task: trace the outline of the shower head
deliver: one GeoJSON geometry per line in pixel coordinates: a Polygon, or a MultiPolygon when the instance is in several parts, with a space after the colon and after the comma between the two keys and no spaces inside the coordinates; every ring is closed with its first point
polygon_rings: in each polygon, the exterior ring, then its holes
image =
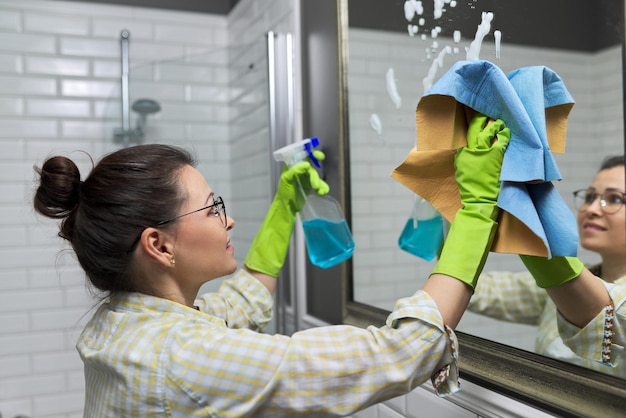
{"type": "Polygon", "coordinates": [[[140,115],[137,119],[137,127],[135,131],[138,137],[143,137],[146,126],[147,120],[147,115],[152,114],[159,112],[161,108],[159,104],[155,100],[149,99],[137,99],[132,105],[132,110],[138,113],[140,115]]]}
{"type": "Polygon", "coordinates": [[[139,99],[134,102],[132,106],[132,110],[138,113],[143,116],[154,113],[159,112],[161,108],[158,102],[154,100],[150,99],[139,99]]]}

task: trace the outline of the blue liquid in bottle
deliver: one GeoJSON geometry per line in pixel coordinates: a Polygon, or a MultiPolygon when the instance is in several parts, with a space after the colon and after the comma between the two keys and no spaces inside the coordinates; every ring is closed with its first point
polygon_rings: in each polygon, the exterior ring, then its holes
{"type": "Polygon", "coordinates": [[[416,228],[414,219],[410,218],[405,225],[398,242],[400,248],[427,261],[433,260],[437,255],[443,239],[443,220],[441,215],[438,215],[430,219],[418,219],[416,228]]]}
{"type": "Polygon", "coordinates": [[[328,268],[340,263],[351,257],[354,249],[354,243],[346,221],[337,222],[333,222],[320,218],[304,221],[303,226],[307,248],[310,260],[315,265],[322,268],[328,268]]]}

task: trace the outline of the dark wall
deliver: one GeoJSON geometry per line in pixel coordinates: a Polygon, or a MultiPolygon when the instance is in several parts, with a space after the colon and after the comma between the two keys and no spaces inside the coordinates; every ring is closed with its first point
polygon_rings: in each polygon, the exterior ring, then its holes
{"type": "MultiPolygon", "coordinates": [[[[481,23],[481,13],[485,11],[494,11],[494,18],[491,29],[502,31],[502,43],[525,45],[584,51],[594,51],[622,43],[624,38],[622,34],[624,17],[623,0],[534,0],[514,1],[492,0],[476,0],[470,3],[458,0],[455,8],[448,7],[440,20],[433,20],[433,1],[422,1],[427,33],[435,26],[440,26],[443,30],[441,36],[452,36],[453,30],[460,30],[464,39],[473,39],[478,25],[481,23]]],[[[349,26],[407,33],[407,21],[404,16],[404,0],[349,0],[349,26]]]]}
{"type": "Polygon", "coordinates": [[[75,1],[119,5],[157,8],[162,9],[205,13],[220,14],[228,14],[239,0],[65,0],[68,1],[75,1]]]}

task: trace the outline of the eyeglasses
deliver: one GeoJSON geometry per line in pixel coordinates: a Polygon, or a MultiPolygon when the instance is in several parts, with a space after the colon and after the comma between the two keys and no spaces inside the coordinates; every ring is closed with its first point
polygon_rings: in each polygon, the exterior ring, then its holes
{"type": "Polygon", "coordinates": [[[602,194],[596,193],[590,190],[582,189],[574,192],[573,191],[575,207],[580,211],[585,210],[599,198],[600,198],[599,204],[602,211],[606,214],[612,214],[618,212],[623,205],[626,199],[626,194],[622,192],[614,190],[605,190],[602,194]]]}
{"type": "MultiPolygon", "coordinates": [[[[218,196],[213,199],[214,203],[199,209],[174,217],[170,219],[157,222],[156,226],[161,226],[165,225],[182,217],[206,210],[208,210],[208,216],[220,217],[220,219],[224,227],[227,228],[228,224],[225,206],[225,204],[222,197],[218,196]]],[[[131,253],[139,241],[141,237],[141,233],[140,233],[128,250],[126,254],[131,253]]]]}
{"type": "Polygon", "coordinates": [[[171,222],[185,216],[206,210],[208,210],[208,215],[211,216],[220,217],[220,219],[225,228],[228,228],[227,219],[225,205],[222,197],[218,196],[213,199],[214,203],[208,206],[186,213],[164,221],[159,221],[155,226],[161,226],[171,222]]]}

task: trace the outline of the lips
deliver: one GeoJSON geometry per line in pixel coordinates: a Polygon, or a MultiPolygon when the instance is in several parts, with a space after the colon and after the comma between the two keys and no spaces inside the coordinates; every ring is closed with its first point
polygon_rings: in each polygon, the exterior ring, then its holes
{"type": "Polygon", "coordinates": [[[587,222],[583,224],[583,229],[586,231],[606,231],[606,228],[603,227],[595,223],[591,222],[587,222]]]}

